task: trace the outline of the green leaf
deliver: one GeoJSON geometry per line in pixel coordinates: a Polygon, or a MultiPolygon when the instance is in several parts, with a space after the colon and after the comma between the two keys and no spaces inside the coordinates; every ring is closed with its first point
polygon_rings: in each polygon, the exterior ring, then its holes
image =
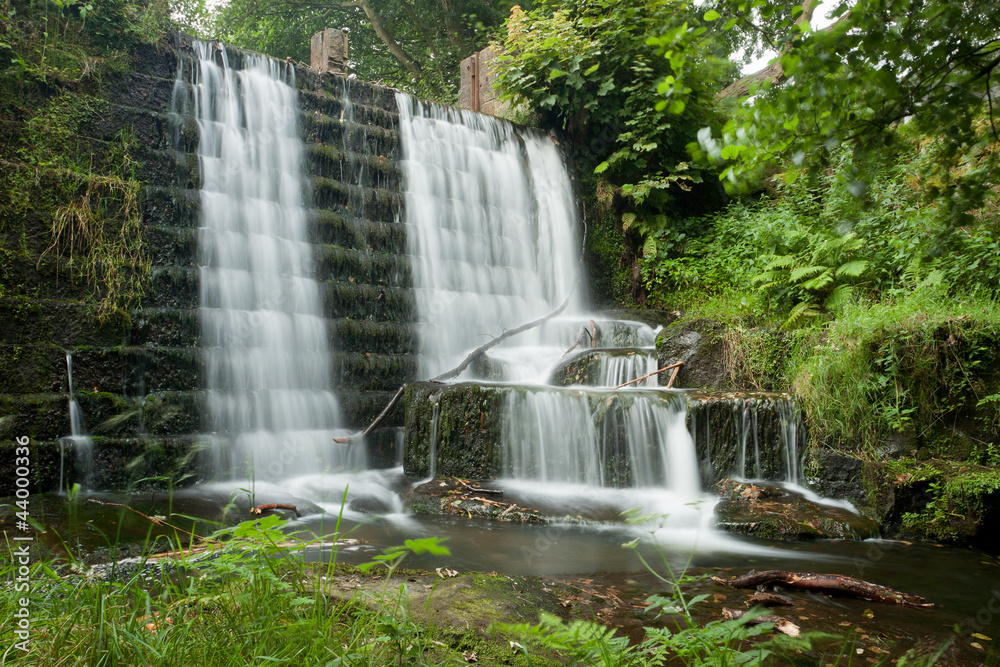
{"type": "Polygon", "coordinates": [[[560,77],[568,75],[568,72],[561,70],[557,68],[553,68],[550,72],[548,78],[550,81],[560,77]]]}
{"type": "Polygon", "coordinates": [[[625,213],[622,217],[623,227],[623,231],[627,232],[632,226],[636,220],[636,214],[631,212],[625,213]]]}
{"type": "Polygon", "coordinates": [[[657,243],[655,237],[651,236],[648,236],[643,246],[642,251],[643,257],[650,258],[655,257],[657,252],[657,243]]]}
{"type": "Polygon", "coordinates": [[[448,538],[432,537],[413,540],[408,538],[404,543],[405,547],[409,549],[415,554],[420,554],[426,552],[438,556],[444,555],[445,556],[450,555],[449,549],[441,544],[448,538]]]}
{"type": "Polygon", "coordinates": [[[738,146],[732,145],[728,145],[723,148],[721,152],[721,157],[726,160],[736,160],[739,156],[740,150],[738,146]]]}
{"type": "Polygon", "coordinates": [[[602,173],[607,170],[610,165],[609,161],[605,160],[595,167],[594,172],[596,174],[602,173]]]}
{"type": "Polygon", "coordinates": [[[599,63],[593,65],[584,72],[584,76],[588,76],[592,74],[596,71],[597,71],[600,65],[599,63]]]}
{"type": "Polygon", "coordinates": [[[713,9],[711,9],[704,14],[703,19],[708,22],[716,21],[721,18],[721,14],[717,11],[713,9]]]}
{"type": "Polygon", "coordinates": [[[802,283],[803,287],[809,290],[820,290],[826,287],[832,283],[834,279],[833,271],[826,269],[816,277],[802,283]]]}
{"type": "Polygon", "coordinates": [[[669,113],[676,115],[682,114],[686,107],[686,103],[681,100],[671,100],[667,106],[667,109],[669,113]]]}
{"type": "Polygon", "coordinates": [[[838,276],[858,277],[868,268],[868,262],[864,260],[855,260],[846,263],[838,267],[835,274],[838,276]]]}
{"type": "Polygon", "coordinates": [[[824,266],[808,266],[804,267],[798,267],[790,271],[789,280],[792,282],[798,282],[804,278],[817,275],[828,269],[824,266]]]}
{"type": "Polygon", "coordinates": [[[850,299],[853,293],[853,285],[842,284],[837,286],[824,301],[824,307],[829,311],[834,311],[838,310],[845,305],[850,299]]]}

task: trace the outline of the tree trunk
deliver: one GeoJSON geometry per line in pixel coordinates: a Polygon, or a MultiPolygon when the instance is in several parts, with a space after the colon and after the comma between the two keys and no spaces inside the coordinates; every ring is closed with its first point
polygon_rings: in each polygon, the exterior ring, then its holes
{"type": "Polygon", "coordinates": [[[451,43],[462,57],[468,54],[468,50],[462,37],[453,19],[449,0],[439,0],[443,11],[445,26],[451,43]]]}

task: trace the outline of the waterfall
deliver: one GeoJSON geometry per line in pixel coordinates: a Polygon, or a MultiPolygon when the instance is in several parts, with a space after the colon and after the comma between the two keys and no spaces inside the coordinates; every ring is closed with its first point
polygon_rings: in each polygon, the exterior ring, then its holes
{"type": "Polygon", "coordinates": [[[637,387],[642,386],[653,387],[657,386],[657,375],[649,375],[656,372],[659,367],[655,349],[624,355],[601,354],[600,359],[598,386],[616,387],[626,383],[632,382],[631,386],[637,387]],[[632,381],[644,376],[650,376],[637,382],[632,381]]]}
{"type": "Polygon", "coordinates": [[[78,470],[78,477],[85,482],[90,479],[93,471],[93,440],[87,433],[84,424],[82,411],[74,393],[73,382],[73,358],[71,352],[66,352],[67,375],[68,381],[68,404],[70,428],[70,435],[60,438],[60,492],[66,492],[65,479],[65,449],[70,444],[74,452],[78,470]]]}
{"type": "Polygon", "coordinates": [[[604,456],[594,425],[589,401],[585,392],[545,390],[513,391],[507,398],[502,446],[505,476],[518,479],[532,479],[545,482],[579,483],[600,486],[606,485],[604,456]]]}
{"type": "Polygon", "coordinates": [[[299,472],[316,472],[324,469],[364,467],[364,447],[337,446],[332,442],[339,419],[338,403],[331,389],[331,361],[320,287],[313,276],[313,248],[307,237],[303,148],[297,132],[298,108],[293,66],[255,53],[240,53],[240,66],[230,65],[227,50],[216,43],[194,42],[197,58],[193,74],[193,113],[200,129],[199,155],[201,174],[199,246],[201,321],[207,391],[207,420],[219,474],[277,480],[299,472]]]}
{"type": "MultiPolygon", "coordinates": [[[[406,185],[406,220],[418,316],[422,378],[433,377],[456,366],[468,353],[504,331],[553,312],[568,296],[571,301],[567,314],[579,311],[577,223],[572,188],[557,148],[551,139],[484,115],[422,102],[401,93],[397,94],[403,159],[401,164],[406,185]]],[[[546,335],[547,328],[520,335],[518,355],[506,355],[499,347],[490,356],[506,368],[506,380],[534,379],[566,349],[573,340],[546,335]]]]}

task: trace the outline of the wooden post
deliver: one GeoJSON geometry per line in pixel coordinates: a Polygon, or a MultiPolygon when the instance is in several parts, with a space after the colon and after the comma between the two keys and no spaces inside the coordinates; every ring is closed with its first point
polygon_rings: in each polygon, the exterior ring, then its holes
{"type": "Polygon", "coordinates": [[[477,112],[481,111],[479,73],[480,66],[479,57],[479,51],[473,54],[470,75],[471,97],[471,106],[472,110],[477,112]]]}

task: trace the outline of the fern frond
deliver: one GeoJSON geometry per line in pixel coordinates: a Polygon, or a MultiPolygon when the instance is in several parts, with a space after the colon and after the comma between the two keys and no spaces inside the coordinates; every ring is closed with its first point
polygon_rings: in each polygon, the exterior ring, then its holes
{"type": "Polygon", "coordinates": [[[836,269],[836,276],[859,277],[867,269],[869,262],[865,260],[854,260],[841,265],[836,269]]]}
{"type": "Polygon", "coordinates": [[[773,256],[765,267],[765,270],[771,270],[779,268],[787,268],[793,265],[797,260],[796,256],[790,254],[788,255],[779,255],[773,256]]]}
{"type": "Polygon", "coordinates": [[[836,287],[827,297],[824,301],[824,308],[829,311],[835,311],[840,309],[849,301],[853,294],[854,290],[853,285],[841,284],[836,287]]]}
{"type": "Polygon", "coordinates": [[[783,325],[783,328],[790,329],[795,328],[807,319],[815,317],[819,315],[819,311],[815,306],[815,302],[810,299],[799,303],[792,309],[787,319],[783,325]]]}
{"type": "Polygon", "coordinates": [[[824,272],[812,279],[802,283],[803,287],[810,290],[815,291],[823,289],[832,283],[834,279],[833,273],[830,269],[826,269],[824,272]]]}
{"type": "Polygon", "coordinates": [[[790,271],[789,280],[794,283],[800,282],[802,279],[814,276],[828,270],[828,268],[821,265],[814,265],[812,266],[798,267],[790,271]]]}

